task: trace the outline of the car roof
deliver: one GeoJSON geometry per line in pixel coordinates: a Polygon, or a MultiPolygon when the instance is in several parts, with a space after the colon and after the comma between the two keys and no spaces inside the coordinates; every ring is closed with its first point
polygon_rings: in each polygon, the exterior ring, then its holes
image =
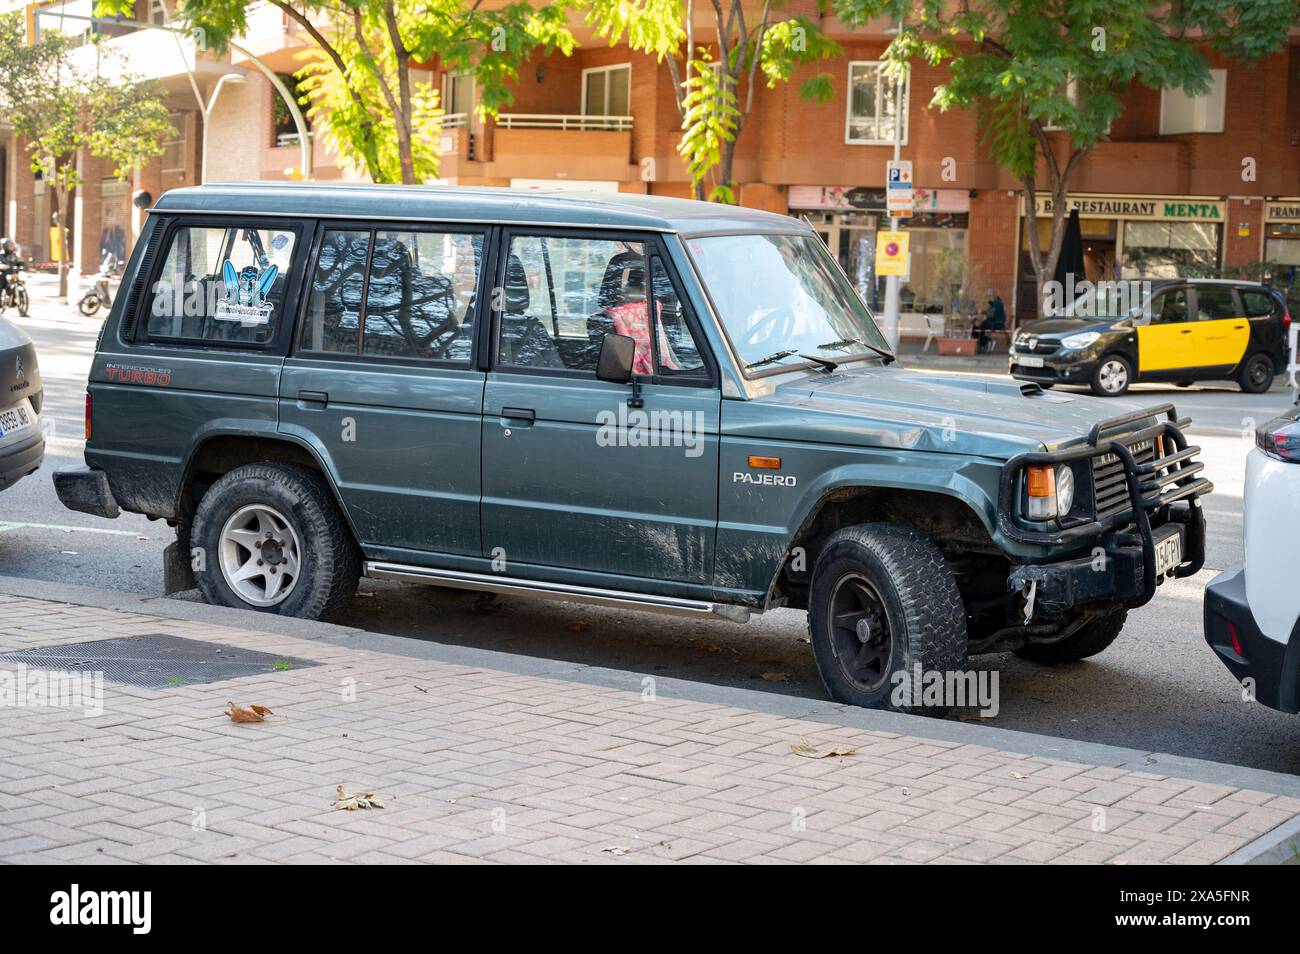
{"type": "Polygon", "coordinates": [[[1139,281],[1149,281],[1153,288],[1162,288],[1174,284],[1180,284],[1196,286],[1217,286],[1257,288],[1262,289],[1271,288],[1266,283],[1245,279],[1178,278],[1155,278],[1151,279],[1139,279],[1139,281]]]}
{"type": "Polygon", "coordinates": [[[517,224],[637,229],[689,233],[773,230],[811,232],[810,226],[789,216],[740,207],[637,193],[513,189],[486,187],[252,182],[248,183],[210,184],[172,190],[162,195],[152,209],[159,212],[241,213],[348,218],[381,216],[387,218],[473,222],[481,224],[517,224]]]}

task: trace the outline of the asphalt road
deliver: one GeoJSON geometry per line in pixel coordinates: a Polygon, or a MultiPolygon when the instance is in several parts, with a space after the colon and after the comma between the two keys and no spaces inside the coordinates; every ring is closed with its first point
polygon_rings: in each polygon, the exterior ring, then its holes
{"type": "MultiPolygon", "coordinates": [[[[1253,427],[1289,406],[1289,394],[1281,388],[1251,398],[1226,385],[1181,389],[1139,385],[1132,397],[1152,404],[1171,400],[1194,419],[1193,433],[1217,490],[1205,503],[1210,529],[1207,568],[1195,577],[1164,585],[1150,605],[1134,613],[1119,640],[1104,654],[1082,663],[1048,667],[1003,654],[978,657],[974,665],[999,672],[1000,711],[990,725],[1300,774],[1300,717],[1286,716],[1242,700],[1238,686],[1202,641],[1201,606],[1203,586],[1221,569],[1241,559],[1242,467],[1253,427]]],[[[804,614],[783,609],[742,624],[684,619],[519,598],[488,598],[464,592],[365,581],[344,623],[377,632],[801,696],[824,698],[807,646],[804,614]]],[[[48,473],[60,465],[82,462],[84,383],[99,323],[53,303],[39,279],[34,284],[34,315],[23,323],[36,340],[45,384],[49,445],[43,469],[0,495],[0,575],[79,583],[151,595],[161,595],[161,552],[170,539],[169,527],[132,514],[110,521],[64,510],[55,497],[48,473]]],[[[1158,756],[1152,756],[1151,771],[1159,772],[1158,756]]]]}

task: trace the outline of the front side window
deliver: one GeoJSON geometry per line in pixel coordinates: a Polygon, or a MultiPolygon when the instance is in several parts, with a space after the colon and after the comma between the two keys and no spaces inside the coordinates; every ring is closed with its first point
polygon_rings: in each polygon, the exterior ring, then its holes
{"type": "Polygon", "coordinates": [[[1152,301],[1152,323],[1179,323],[1189,321],[1188,294],[1186,289],[1179,288],[1170,290],[1157,295],[1152,301]]]}
{"type": "Polygon", "coordinates": [[[343,229],[326,231],[313,274],[299,346],[302,351],[450,362],[467,365],[471,355],[473,321],[483,247],[483,234],[394,230],[343,229]]]}
{"type": "Polygon", "coordinates": [[[648,261],[646,243],[618,239],[544,236],[513,236],[507,256],[497,348],[497,364],[506,367],[595,373],[605,334],[621,334],[635,340],[634,375],[707,375],[700,351],[686,323],[685,313],[662,262],[654,255],[648,261]]]}
{"type": "Polygon", "coordinates": [[[700,237],[686,243],[740,362],[748,370],[760,370],[808,355],[837,361],[856,356],[875,356],[889,347],[864,303],[850,287],[817,235],[755,234],[700,237]]]}
{"type": "Polygon", "coordinates": [[[172,232],[150,303],[147,332],[150,339],[174,339],[259,345],[271,341],[282,318],[284,300],[297,234],[288,229],[208,226],[180,226],[172,232]]]}
{"type": "MultiPolygon", "coordinates": [[[[894,142],[898,117],[898,77],[887,74],[885,62],[853,62],[849,64],[846,142],[852,144],[888,144],[894,142]]],[[[907,139],[907,108],[908,86],[904,79],[900,139],[905,144],[907,139]]]]}

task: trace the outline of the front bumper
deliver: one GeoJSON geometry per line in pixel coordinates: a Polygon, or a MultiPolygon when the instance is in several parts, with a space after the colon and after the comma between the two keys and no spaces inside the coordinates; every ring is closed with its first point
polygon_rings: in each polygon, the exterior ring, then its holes
{"type": "Polygon", "coordinates": [[[0,490],[4,490],[23,477],[37,471],[43,462],[45,447],[44,435],[38,428],[31,437],[0,449],[0,490]]]}
{"type": "Polygon", "coordinates": [[[1296,635],[1300,620],[1286,642],[1277,642],[1260,631],[1246,597],[1244,566],[1236,565],[1222,572],[1211,581],[1204,594],[1204,632],[1206,641],[1237,680],[1247,687],[1245,680],[1253,680],[1250,686],[1254,699],[1268,707],[1289,713],[1300,713],[1300,639],[1296,635]],[[1237,645],[1232,644],[1235,633],[1237,645]]]}
{"type": "Polygon", "coordinates": [[[1009,356],[1008,371],[1013,378],[1041,383],[1059,384],[1089,384],[1100,357],[1090,348],[1085,349],[1059,350],[1051,354],[1043,355],[1012,351],[1009,356]],[[1042,367],[1031,367],[1023,363],[1025,358],[1042,361],[1042,367]]]}
{"type": "Polygon", "coordinates": [[[106,473],[100,469],[83,466],[70,466],[57,469],[53,476],[55,491],[61,503],[69,509],[107,518],[117,518],[121,512],[109,485],[106,473]]]}
{"type": "Polygon", "coordinates": [[[1174,406],[1169,404],[1096,423],[1084,445],[1051,452],[1035,452],[1019,455],[1004,465],[999,486],[999,529],[1008,539],[1052,549],[1089,547],[1088,554],[1060,562],[1048,556],[1013,569],[1010,580],[1013,590],[1036,584],[1035,602],[1046,612],[1060,613],[1079,603],[1105,601],[1135,607],[1148,603],[1165,574],[1158,570],[1157,549],[1171,534],[1179,535],[1182,561],[1166,573],[1181,578],[1197,573],[1205,561],[1205,519],[1198,497],[1213,491],[1212,483],[1199,475],[1205,465],[1193,459],[1200,449],[1187,443],[1181,429],[1188,421],[1176,421],[1174,406]],[[1034,528],[1012,516],[1022,512],[1025,469],[1031,465],[1092,461],[1100,456],[1119,461],[1122,465],[1129,506],[1114,513],[1073,515],[1050,528],[1034,528]],[[1174,449],[1143,463],[1137,463],[1130,447],[1149,442],[1174,449]],[[1137,431],[1102,437],[1149,417],[1157,417],[1157,423],[1137,431]]]}

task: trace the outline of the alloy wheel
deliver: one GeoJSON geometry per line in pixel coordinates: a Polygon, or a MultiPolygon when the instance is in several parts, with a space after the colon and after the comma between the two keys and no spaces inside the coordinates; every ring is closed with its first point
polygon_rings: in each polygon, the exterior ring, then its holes
{"type": "Polygon", "coordinates": [[[297,533],[285,517],[271,507],[261,504],[252,504],[240,508],[226,522],[221,532],[219,543],[219,563],[225,581],[242,600],[254,606],[274,606],[287,598],[297,584],[301,570],[301,549],[297,533]]]}
{"type": "Polygon", "coordinates": [[[867,690],[878,688],[891,674],[892,640],[888,618],[883,601],[874,586],[861,574],[847,574],[837,582],[831,596],[829,625],[831,629],[831,642],[835,656],[845,675],[856,684],[867,690]]]}

